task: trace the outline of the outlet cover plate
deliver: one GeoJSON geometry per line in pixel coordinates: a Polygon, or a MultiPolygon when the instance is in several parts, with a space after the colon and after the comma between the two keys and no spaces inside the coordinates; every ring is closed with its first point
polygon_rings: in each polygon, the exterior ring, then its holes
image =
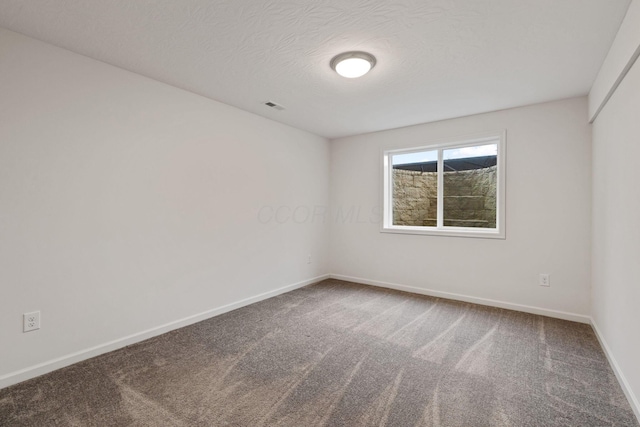
{"type": "Polygon", "coordinates": [[[539,285],[545,287],[550,287],[550,275],[548,274],[540,274],[539,277],[539,285]]]}
{"type": "Polygon", "coordinates": [[[34,311],[36,312],[23,313],[23,332],[27,332],[35,330],[40,329],[40,311],[34,311]]]}

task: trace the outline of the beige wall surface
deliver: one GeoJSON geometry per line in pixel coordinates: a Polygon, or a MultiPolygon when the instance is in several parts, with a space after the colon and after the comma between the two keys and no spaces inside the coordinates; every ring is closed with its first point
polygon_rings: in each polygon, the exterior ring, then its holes
{"type": "Polygon", "coordinates": [[[582,97],[375,133],[333,140],[331,154],[331,272],[343,276],[495,300],[584,315],[589,315],[591,190],[591,130],[587,120],[587,99],[582,97]],[[425,146],[457,137],[465,138],[506,128],[506,240],[381,233],[382,179],[382,150],[425,146]],[[538,286],[539,273],[551,273],[551,288],[538,286]]]}
{"type": "Polygon", "coordinates": [[[0,379],[17,372],[203,312],[325,274],[327,224],[307,218],[312,207],[327,205],[329,148],[327,140],[5,30],[0,33],[0,379]],[[42,326],[38,331],[22,333],[22,312],[41,310],[42,326]],[[291,207],[302,207],[294,221],[289,213],[291,207]],[[272,213],[282,206],[277,220],[272,213]]]}
{"type": "Polygon", "coordinates": [[[640,222],[640,169],[637,164],[640,157],[640,64],[636,63],[627,75],[593,124],[593,268],[592,317],[628,384],[637,415],[640,417],[640,330],[640,222]]]}

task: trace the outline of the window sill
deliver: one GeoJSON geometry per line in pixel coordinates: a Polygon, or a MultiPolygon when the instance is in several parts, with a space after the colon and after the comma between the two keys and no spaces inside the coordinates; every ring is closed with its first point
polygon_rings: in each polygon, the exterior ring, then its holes
{"type": "Polygon", "coordinates": [[[498,230],[490,229],[484,229],[457,227],[446,227],[442,228],[430,227],[394,226],[386,226],[381,228],[381,233],[405,234],[439,236],[476,238],[495,239],[506,239],[505,233],[498,230]]]}

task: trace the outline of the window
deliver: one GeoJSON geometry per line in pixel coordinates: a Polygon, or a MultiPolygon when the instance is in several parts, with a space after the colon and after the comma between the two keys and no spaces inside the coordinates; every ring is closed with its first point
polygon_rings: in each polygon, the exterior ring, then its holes
{"type": "Polygon", "coordinates": [[[505,131],[452,142],[446,142],[412,149],[388,150],[383,152],[384,183],[383,205],[384,209],[382,232],[494,238],[505,238],[505,131]]]}

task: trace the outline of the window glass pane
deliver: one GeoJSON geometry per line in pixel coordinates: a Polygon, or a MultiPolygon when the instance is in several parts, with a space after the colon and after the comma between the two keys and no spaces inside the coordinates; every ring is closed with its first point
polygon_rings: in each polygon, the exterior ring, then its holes
{"type": "Polygon", "coordinates": [[[437,184],[438,180],[437,173],[437,150],[396,155],[392,155],[393,205],[393,225],[412,226],[426,226],[435,227],[437,223],[437,184]]]}
{"type": "Polygon", "coordinates": [[[393,165],[399,165],[419,163],[428,162],[437,162],[437,150],[431,151],[425,151],[403,154],[397,154],[392,156],[393,165]]]}
{"type": "Polygon", "coordinates": [[[497,144],[488,144],[469,147],[456,148],[443,150],[443,194],[444,226],[455,227],[496,228],[497,169],[497,144]]]}

